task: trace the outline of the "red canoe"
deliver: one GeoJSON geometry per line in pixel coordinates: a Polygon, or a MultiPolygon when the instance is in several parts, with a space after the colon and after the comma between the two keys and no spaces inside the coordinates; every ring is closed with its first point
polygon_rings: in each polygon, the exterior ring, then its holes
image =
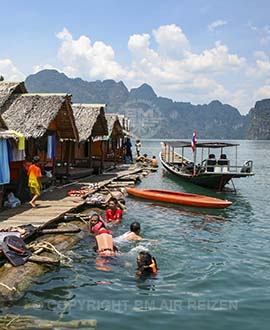
{"type": "Polygon", "coordinates": [[[213,208],[225,208],[231,205],[233,203],[229,201],[203,195],[185,193],[166,190],[142,189],[131,188],[127,188],[128,194],[139,197],[147,199],[176,204],[185,205],[196,207],[213,208]]]}

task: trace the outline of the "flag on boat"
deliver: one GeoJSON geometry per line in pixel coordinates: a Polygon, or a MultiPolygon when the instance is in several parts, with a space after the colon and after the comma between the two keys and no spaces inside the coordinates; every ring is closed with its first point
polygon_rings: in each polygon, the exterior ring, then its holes
{"type": "Polygon", "coordinates": [[[197,140],[196,135],[196,130],[194,130],[193,135],[191,142],[192,151],[194,152],[196,147],[197,140]]]}

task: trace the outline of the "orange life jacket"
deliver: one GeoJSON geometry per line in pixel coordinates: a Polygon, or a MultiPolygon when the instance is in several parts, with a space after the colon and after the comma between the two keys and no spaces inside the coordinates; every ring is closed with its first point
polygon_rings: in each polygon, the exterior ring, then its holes
{"type": "Polygon", "coordinates": [[[152,262],[149,266],[150,269],[151,267],[152,273],[157,273],[157,266],[155,258],[152,258],[152,262]]]}
{"type": "Polygon", "coordinates": [[[94,237],[96,238],[97,246],[97,252],[100,253],[104,252],[105,251],[109,251],[114,252],[114,247],[112,235],[105,232],[104,232],[94,237]]]}

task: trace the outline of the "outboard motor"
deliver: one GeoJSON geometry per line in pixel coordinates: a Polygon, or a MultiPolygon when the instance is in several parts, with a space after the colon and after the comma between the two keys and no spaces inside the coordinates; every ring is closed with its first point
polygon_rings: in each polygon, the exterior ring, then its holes
{"type": "Polygon", "coordinates": [[[253,162],[252,160],[247,160],[249,161],[245,161],[241,169],[241,173],[250,173],[252,172],[253,162]]]}

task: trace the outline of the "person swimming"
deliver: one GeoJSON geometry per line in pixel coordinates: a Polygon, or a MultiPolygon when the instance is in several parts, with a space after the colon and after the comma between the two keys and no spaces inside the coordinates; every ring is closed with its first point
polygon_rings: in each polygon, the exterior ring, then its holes
{"type": "Polygon", "coordinates": [[[106,211],[106,221],[109,222],[117,223],[121,221],[122,217],[122,211],[121,209],[117,207],[117,199],[115,198],[111,198],[108,205],[109,208],[106,211]]]}
{"type": "Polygon", "coordinates": [[[114,240],[118,242],[123,241],[134,241],[143,240],[143,238],[139,235],[141,230],[140,223],[138,222],[132,222],[130,225],[130,231],[127,232],[115,238],[114,240]]]}
{"type": "Polygon", "coordinates": [[[130,231],[126,232],[123,234],[115,238],[114,237],[114,242],[121,243],[121,242],[130,241],[140,241],[142,240],[152,242],[158,242],[158,240],[153,239],[149,239],[141,237],[140,234],[141,228],[140,223],[135,221],[130,224],[130,231]]]}
{"type": "Polygon", "coordinates": [[[118,250],[116,246],[114,244],[113,239],[111,234],[104,232],[102,232],[95,236],[96,241],[96,245],[94,248],[95,252],[96,252],[101,256],[105,257],[109,257],[117,255],[118,250]]]}
{"type": "Polygon", "coordinates": [[[88,228],[89,232],[94,234],[97,235],[102,233],[106,233],[111,234],[111,231],[107,229],[104,221],[100,215],[96,213],[95,213],[93,214],[92,214],[88,222],[88,228]]]}
{"type": "Polygon", "coordinates": [[[150,253],[143,251],[142,253],[141,251],[137,257],[137,267],[138,265],[137,271],[136,273],[138,277],[147,276],[147,275],[156,274],[157,272],[157,264],[155,259],[150,253]]]}

